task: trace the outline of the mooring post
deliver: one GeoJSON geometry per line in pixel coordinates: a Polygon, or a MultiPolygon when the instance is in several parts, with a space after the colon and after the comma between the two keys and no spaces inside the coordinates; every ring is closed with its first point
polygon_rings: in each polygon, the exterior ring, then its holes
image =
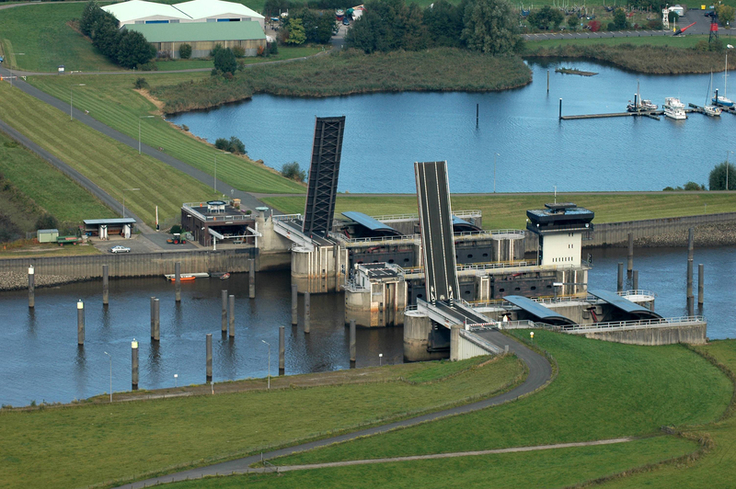
{"type": "Polygon", "coordinates": [[[285,327],[280,325],[279,330],[279,375],[285,375],[285,327]]]}
{"type": "Polygon", "coordinates": [[[688,296],[687,299],[687,312],[688,316],[693,316],[694,314],[694,296],[688,296]]]}
{"type": "Polygon", "coordinates": [[[702,306],[704,302],[704,265],[699,263],[698,268],[698,305],[702,306]]]}
{"type": "Polygon", "coordinates": [[[561,121],[562,119],[562,98],[560,98],[559,101],[559,116],[558,116],[561,121]]]}
{"type": "Polygon", "coordinates": [[[181,263],[176,261],[175,266],[175,301],[180,303],[181,299],[181,263]]]}
{"type": "Polygon", "coordinates": [[[550,70],[547,70],[547,93],[549,93],[550,87],[550,70]]]}
{"type": "Polygon", "coordinates": [[[623,269],[624,265],[623,262],[619,262],[621,263],[618,263],[617,286],[617,291],[619,292],[623,291],[623,269]]]}
{"type": "Polygon", "coordinates": [[[476,127],[479,127],[479,104],[476,104],[476,127]]]}
{"type": "Polygon", "coordinates": [[[211,383],[212,379],[212,334],[206,334],[206,381],[211,383]]]}
{"type": "Polygon", "coordinates": [[[356,321],[353,319],[351,319],[349,329],[349,337],[350,359],[351,367],[355,367],[356,357],[356,321]]]}
{"type": "Polygon", "coordinates": [[[234,315],[235,307],[235,295],[229,295],[229,335],[231,338],[235,336],[235,319],[234,315]]]}
{"type": "Polygon", "coordinates": [[[83,345],[85,340],[85,324],[84,303],[80,298],[77,303],[77,316],[78,338],[78,345],[83,345]]]}
{"type": "Polygon", "coordinates": [[[309,335],[310,331],[310,291],[306,291],[304,297],[304,333],[309,335]]]}
{"type": "Polygon", "coordinates": [[[221,293],[222,304],[221,319],[221,329],[222,333],[226,333],[228,325],[227,320],[228,295],[228,290],[222,290],[221,293]]]}
{"type": "Polygon", "coordinates": [[[103,305],[106,306],[109,304],[109,265],[103,265],[103,305]]]}
{"type": "Polygon", "coordinates": [[[154,303],[156,298],[152,295],[150,298],[150,323],[151,339],[155,339],[155,308],[154,303]]]}
{"type": "Polygon", "coordinates": [[[298,289],[296,284],[291,284],[291,313],[292,315],[291,322],[293,326],[296,326],[298,321],[298,289]]]}
{"type": "Polygon", "coordinates": [[[135,339],[131,342],[132,356],[132,390],[138,390],[139,378],[139,373],[138,350],[138,343],[135,339]]]}
{"type": "Polygon", "coordinates": [[[154,322],[153,341],[160,341],[160,299],[156,298],[154,300],[154,322]]]}
{"type": "Polygon", "coordinates": [[[255,272],[255,260],[250,258],[249,263],[249,299],[255,299],[256,295],[255,272]]]}
{"type": "Polygon", "coordinates": [[[28,298],[29,308],[35,308],[35,271],[32,265],[28,269],[28,298]]]}
{"type": "Polygon", "coordinates": [[[633,238],[633,233],[628,233],[628,257],[627,272],[630,274],[633,270],[634,243],[633,238]]]}
{"type": "Polygon", "coordinates": [[[693,228],[689,228],[688,233],[688,250],[687,273],[687,289],[686,296],[689,298],[693,296],[693,265],[694,243],[694,232],[693,228]]]}
{"type": "Polygon", "coordinates": [[[633,270],[632,287],[633,290],[639,290],[639,271],[637,270],[633,270]]]}

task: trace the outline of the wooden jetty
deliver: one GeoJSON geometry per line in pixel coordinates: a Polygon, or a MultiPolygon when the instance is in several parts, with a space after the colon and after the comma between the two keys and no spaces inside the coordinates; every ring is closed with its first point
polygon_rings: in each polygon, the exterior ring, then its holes
{"type": "Polygon", "coordinates": [[[614,113],[592,114],[576,115],[564,116],[560,115],[559,120],[571,120],[594,119],[601,118],[624,117],[648,117],[657,120],[664,114],[664,110],[657,110],[653,111],[648,111],[626,112],[614,113]]]}

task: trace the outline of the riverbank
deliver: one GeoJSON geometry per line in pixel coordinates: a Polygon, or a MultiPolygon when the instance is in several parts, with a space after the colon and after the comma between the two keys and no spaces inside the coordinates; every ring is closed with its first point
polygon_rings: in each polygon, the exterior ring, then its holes
{"type": "Polygon", "coordinates": [[[531,72],[519,57],[492,57],[460,49],[442,48],[416,52],[400,51],[367,55],[355,50],[342,51],[287,64],[253,66],[229,80],[220,77],[204,79],[198,82],[187,82],[172,86],[155,86],[150,90],[153,96],[164,102],[164,111],[170,114],[194,110],[208,109],[231,102],[245,100],[258,93],[297,97],[330,97],[365,93],[419,91],[456,91],[477,92],[498,91],[522,87],[531,82],[531,72]]]}

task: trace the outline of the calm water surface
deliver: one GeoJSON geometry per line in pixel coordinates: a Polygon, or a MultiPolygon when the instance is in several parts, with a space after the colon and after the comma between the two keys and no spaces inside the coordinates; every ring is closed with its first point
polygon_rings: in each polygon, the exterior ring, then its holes
{"type": "MultiPolygon", "coordinates": [[[[206,112],[187,113],[171,117],[176,124],[186,124],[192,132],[213,142],[220,137],[237,136],[244,142],[250,156],[278,169],[285,163],[295,161],[307,169],[310,161],[315,116],[347,116],[339,184],[339,191],[360,192],[415,192],[413,161],[448,160],[452,192],[488,192],[493,190],[493,154],[497,153],[496,191],[501,192],[553,191],[583,191],[658,190],[692,181],[707,184],[709,171],[726,157],[726,151],[736,149],[736,117],[727,114],[717,119],[693,113],[686,121],[640,119],[632,117],[559,122],[558,117],[558,98],[564,98],[563,114],[624,112],[640,80],[642,97],[661,105],[667,96],[677,96],[685,103],[704,104],[710,75],[647,76],[623,72],[616,68],[578,61],[566,61],[549,65],[530,64],[534,81],[522,89],[491,93],[405,93],[360,95],[319,99],[305,99],[259,95],[252,100],[206,112]],[[557,65],[599,72],[595,77],[585,77],[553,73],[557,65]],[[546,92],[546,70],[551,69],[550,93],[546,92]],[[476,104],[480,105],[480,121],[476,129],[476,104]]],[[[714,74],[714,86],[723,89],[723,74],[714,74]]],[[[736,92],[736,77],[729,84],[736,92]]]]}

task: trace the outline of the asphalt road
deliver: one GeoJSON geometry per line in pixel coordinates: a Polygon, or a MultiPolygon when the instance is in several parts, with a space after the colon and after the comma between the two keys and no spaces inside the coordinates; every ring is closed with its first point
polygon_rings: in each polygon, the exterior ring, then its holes
{"type": "Polygon", "coordinates": [[[250,472],[249,466],[262,460],[267,460],[332,444],[356,439],[360,437],[380,434],[399,428],[404,428],[450,416],[465,414],[508,402],[533,392],[543,386],[551,379],[552,369],[547,359],[518,342],[495,330],[489,330],[478,334],[499,346],[509,345],[510,351],[516,354],[529,368],[528,376],[522,384],[507,392],[491,398],[465,405],[409,419],[312,442],[272,451],[252,456],[145,480],[120,486],[127,489],[135,489],[160,484],[201,478],[207,476],[240,474],[250,472]]]}

